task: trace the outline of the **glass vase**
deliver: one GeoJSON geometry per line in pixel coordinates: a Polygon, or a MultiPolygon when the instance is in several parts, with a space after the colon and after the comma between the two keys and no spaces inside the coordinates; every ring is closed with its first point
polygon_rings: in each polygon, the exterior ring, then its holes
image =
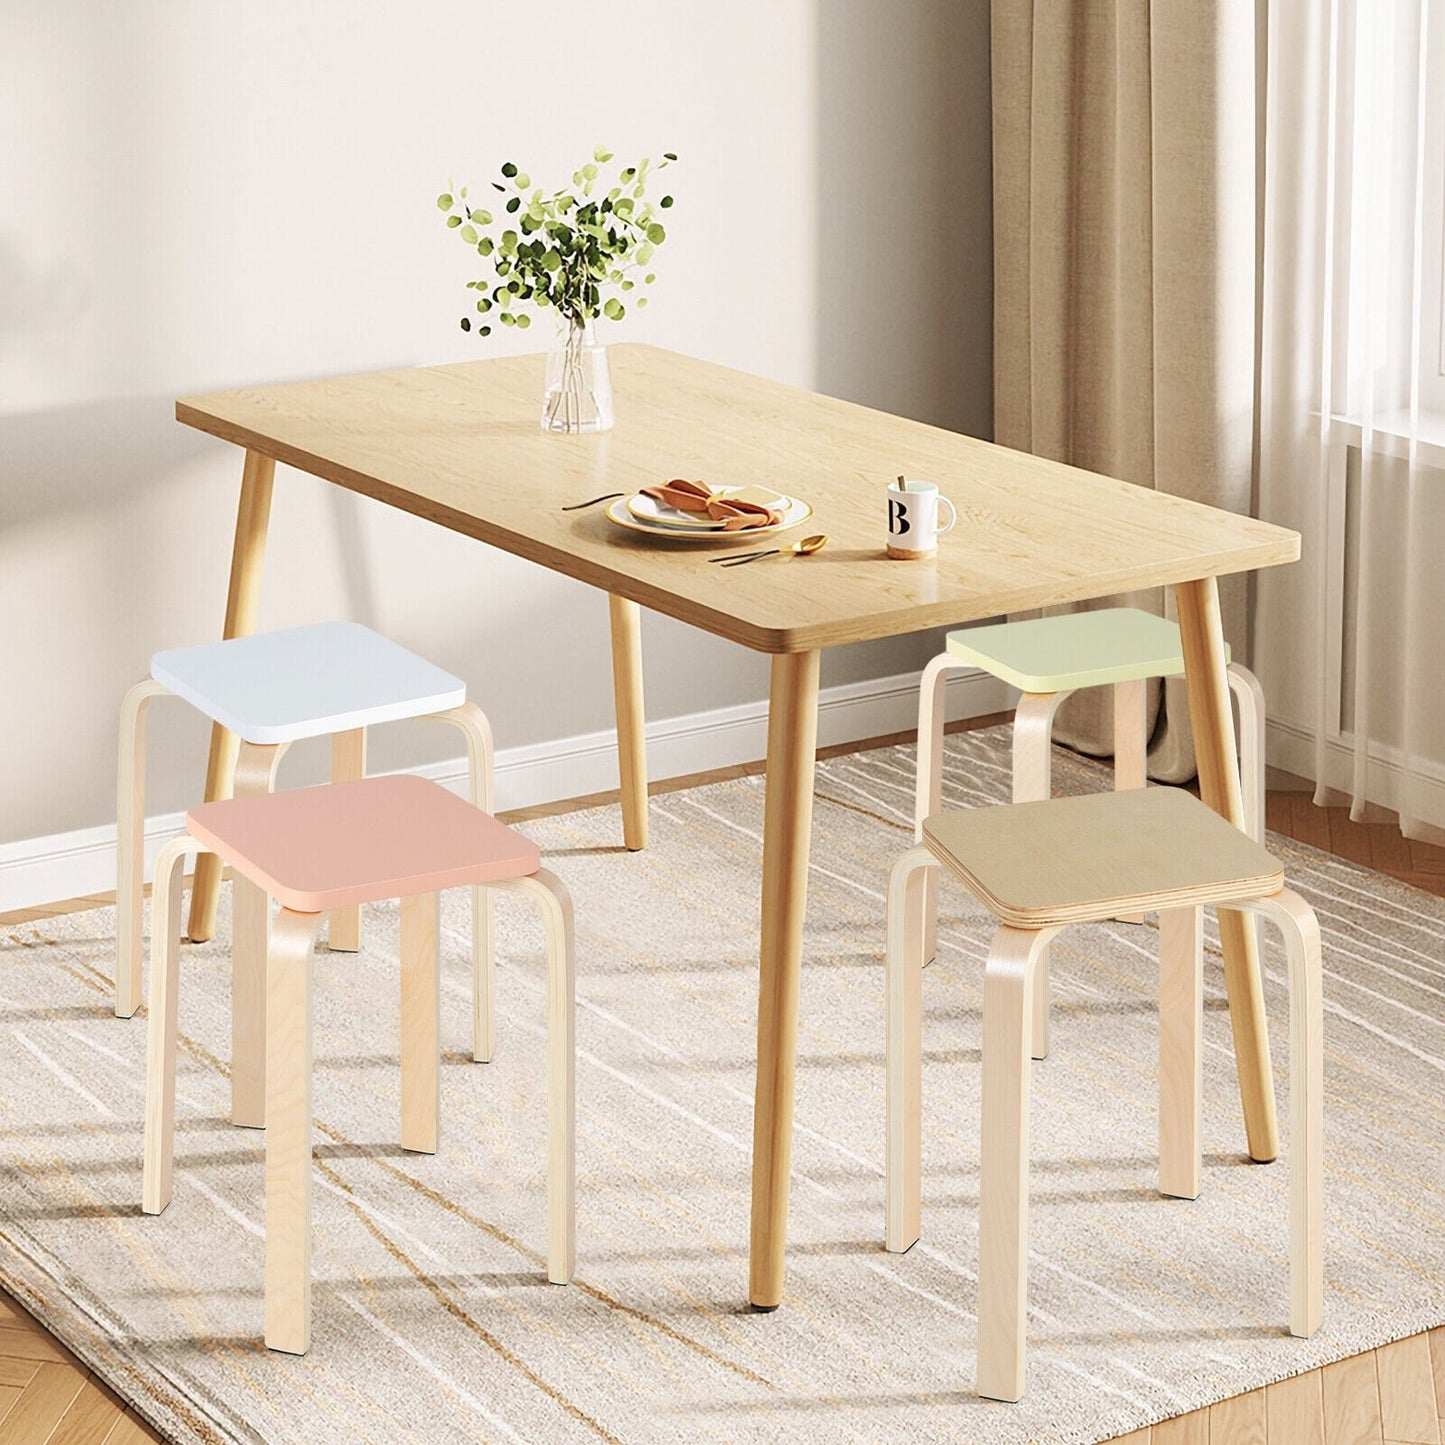
{"type": "Polygon", "coordinates": [[[548,355],[541,427],[546,431],[564,433],[604,432],[614,426],[613,406],[606,347],[597,343],[592,320],[567,320],[559,329],[557,339],[548,355]]]}

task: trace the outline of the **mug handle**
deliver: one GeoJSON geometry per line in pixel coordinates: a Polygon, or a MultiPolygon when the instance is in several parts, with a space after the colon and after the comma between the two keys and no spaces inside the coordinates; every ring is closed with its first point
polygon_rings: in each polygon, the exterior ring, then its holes
{"type": "Polygon", "coordinates": [[[948,498],[940,493],[938,497],[938,503],[940,507],[947,506],[950,516],[947,526],[939,526],[935,529],[938,535],[942,535],[952,530],[958,520],[955,506],[948,498]]]}

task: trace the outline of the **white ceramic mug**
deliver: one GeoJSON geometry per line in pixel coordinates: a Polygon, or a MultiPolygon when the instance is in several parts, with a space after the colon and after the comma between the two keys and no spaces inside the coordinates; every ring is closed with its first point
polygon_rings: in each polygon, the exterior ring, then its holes
{"type": "Polygon", "coordinates": [[[941,495],[936,483],[899,478],[887,486],[887,553],[890,558],[911,559],[930,557],[936,552],[937,538],[953,528],[957,521],[956,510],[949,499],[941,495]],[[939,507],[947,507],[948,524],[939,526],[939,507]]]}

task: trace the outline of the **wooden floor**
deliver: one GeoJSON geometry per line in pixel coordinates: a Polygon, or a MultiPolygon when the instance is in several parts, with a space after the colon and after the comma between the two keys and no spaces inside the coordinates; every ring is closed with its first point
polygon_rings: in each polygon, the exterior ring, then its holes
{"type": "MultiPolygon", "coordinates": [[[[1445,1327],[1371,1351],[1124,1436],[1111,1445],[1445,1445],[1445,1327]]],[[[160,1439],[21,1307],[0,1292],[0,1445],[123,1445],[160,1439]]],[[[1362,823],[1351,822],[1346,807],[1317,808],[1302,781],[1272,774],[1267,800],[1267,827],[1445,896],[1445,848],[1403,840],[1389,815],[1373,809],[1362,823]]],[[[0,924],[26,922],[114,902],[112,894],[96,896],[0,916],[0,924]]],[[[614,794],[508,815],[509,822],[616,799],[614,794]]],[[[744,766],[699,778],[675,779],[655,792],[762,770],[744,766]]],[[[910,735],[826,750],[830,754],[911,739],[910,735]]],[[[974,727],[1005,719],[1000,717],[975,720],[974,727]]]]}

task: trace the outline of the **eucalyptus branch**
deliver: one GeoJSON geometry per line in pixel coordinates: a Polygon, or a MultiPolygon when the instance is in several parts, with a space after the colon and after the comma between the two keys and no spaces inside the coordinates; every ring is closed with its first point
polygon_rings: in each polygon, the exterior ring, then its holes
{"type": "MultiPolygon", "coordinates": [[[[612,154],[599,145],[590,161],[572,174],[573,189],[558,189],[546,197],[512,161],[503,165],[492,188],[505,196],[500,220],[484,208],[467,204],[467,188],[445,192],[436,199],[447,226],[491,265],[491,277],[465,283],[478,294],[475,311],[506,326],[529,327],[532,315],[516,308],[524,304],[538,310],[553,309],[574,327],[601,316],[621,321],[628,308],[620,296],[657,279],[646,267],[667,233],[656,213],[674,205],[671,194],[662,195],[656,210],[644,200],[651,161],[644,157],[636,166],[623,167],[601,198],[592,195],[612,154]]],[[[670,151],[653,170],[661,171],[677,159],[670,151]]],[[[493,326],[489,320],[475,325],[479,335],[489,335],[493,326]]],[[[471,316],[461,317],[462,330],[474,330],[471,316]]],[[[631,303],[641,309],[648,299],[639,294],[631,303]]]]}

